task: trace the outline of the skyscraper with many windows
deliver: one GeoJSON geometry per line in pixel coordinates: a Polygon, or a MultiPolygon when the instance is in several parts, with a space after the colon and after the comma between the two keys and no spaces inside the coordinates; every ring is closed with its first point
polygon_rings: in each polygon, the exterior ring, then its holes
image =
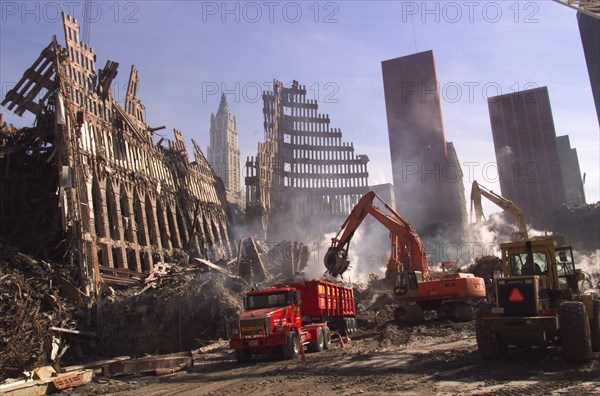
{"type": "Polygon", "coordinates": [[[222,94],[217,114],[211,114],[210,140],[210,145],[207,150],[208,160],[215,172],[223,181],[226,191],[228,201],[241,204],[241,188],[240,151],[238,147],[238,138],[236,117],[231,113],[224,94],[222,94]]]}

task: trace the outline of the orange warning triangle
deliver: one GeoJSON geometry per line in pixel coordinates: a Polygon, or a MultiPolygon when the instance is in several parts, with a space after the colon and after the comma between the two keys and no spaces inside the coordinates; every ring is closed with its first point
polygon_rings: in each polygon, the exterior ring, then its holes
{"type": "Polygon", "coordinates": [[[510,294],[508,300],[511,302],[522,302],[524,301],[524,297],[521,291],[517,288],[513,288],[513,289],[510,294]]]}

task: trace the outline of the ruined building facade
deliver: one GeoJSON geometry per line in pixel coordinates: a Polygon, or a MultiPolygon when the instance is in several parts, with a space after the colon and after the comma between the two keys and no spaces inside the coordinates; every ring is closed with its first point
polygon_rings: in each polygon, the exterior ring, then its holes
{"type": "Polygon", "coordinates": [[[241,186],[240,151],[238,147],[238,137],[236,117],[230,111],[226,99],[225,94],[222,95],[217,114],[211,114],[210,129],[210,145],[207,149],[208,160],[216,174],[222,179],[226,190],[228,201],[241,204],[241,186]]]}
{"type": "Polygon", "coordinates": [[[3,127],[0,136],[0,239],[41,256],[70,261],[78,268],[78,276],[84,295],[92,295],[99,290],[100,282],[127,284],[160,262],[177,259],[184,251],[206,257],[231,253],[232,249],[224,188],[210,167],[198,145],[194,141],[194,162],[189,162],[182,134],[175,130],[173,139],[166,147],[153,141],[155,129],[145,123],[145,108],[137,95],[139,80],[136,68],[132,67],[123,108],[111,95],[110,86],[117,73],[117,63],[110,61],[97,74],[95,51],[81,41],[78,22],[63,13],[65,47],[59,45],[55,37],[12,90],[8,92],[2,104],[20,116],[27,110],[36,116],[35,126],[15,131],[3,127]]]}
{"type": "Polygon", "coordinates": [[[461,203],[462,176],[454,150],[450,157],[444,132],[439,87],[433,51],[427,51],[381,62],[382,69],[392,169],[397,211],[411,222],[417,231],[425,235],[442,231],[450,238],[461,238],[466,220],[463,198],[461,203]]]}
{"type": "Polygon", "coordinates": [[[336,128],[331,128],[329,116],[318,112],[318,102],[306,98],[306,89],[295,80],[291,87],[284,87],[282,82],[274,80],[273,91],[263,93],[265,141],[258,144],[258,156],[249,158],[246,163],[246,214],[255,231],[267,237],[300,238],[307,240],[306,230],[313,230],[315,235],[322,231],[329,232],[340,228],[339,218],[345,218],[368,188],[367,155],[355,155],[353,144],[342,140],[342,132],[336,128]]]}

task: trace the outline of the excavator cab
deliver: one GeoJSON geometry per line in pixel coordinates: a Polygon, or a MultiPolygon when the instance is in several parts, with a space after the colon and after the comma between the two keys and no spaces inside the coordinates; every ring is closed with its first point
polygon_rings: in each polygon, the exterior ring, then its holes
{"type": "Polygon", "coordinates": [[[397,296],[410,297],[414,297],[418,296],[418,283],[423,281],[423,277],[422,272],[418,271],[403,271],[397,273],[394,286],[394,292],[397,296]]]}

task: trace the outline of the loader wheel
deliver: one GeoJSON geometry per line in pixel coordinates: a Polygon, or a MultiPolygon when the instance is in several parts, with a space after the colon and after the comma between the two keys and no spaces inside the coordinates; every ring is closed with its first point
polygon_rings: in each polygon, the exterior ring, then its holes
{"type": "Polygon", "coordinates": [[[290,331],[286,338],[286,344],[283,345],[283,355],[284,359],[292,359],[297,358],[300,354],[300,349],[302,346],[299,339],[298,334],[294,331],[290,331]]]}
{"type": "Polygon", "coordinates": [[[587,316],[584,303],[577,301],[568,301],[561,304],[558,309],[559,323],[559,331],[563,358],[568,361],[583,363],[589,362],[592,358],[592,347],[590,329],[590,323],[587,316]]]}
{"type": "Polygon", "coordinates": [[[324,341],[323,346],[325,350],[329,349],[331,346],[331,332],[328,326],[325,326],[323,329],[323,339],[324,341]]]}
{"type": "Polygon", "coordinates": [[[320,329],[317,329],[317,338],[309,342],[308,349],[309,352],[322,352],[324,348],[324,338],[322,329],[318,328],[320,329]]]}
{"type": "Polygon", "coordinates": [[[492,306],[490,304],[486,304],[479,307],[475,320],[476,334],[476,341],[480,355],[485,359],[497,359],[507,355],[508,347],[504,342],[500,336],[484,326],[483,315],[484,312],[490,310],[492,306]]]}
{"type": "Polygon", "coordinates": [[[235,348],[234,353],[235,358],[238,363],[246,363],[250,361],[251,359],[251,351],[248,349],[236,349],[235,348]]]}
{"type": "Polygon", "coordinates": [[[593,317],[590,321],[591,340],[592,344],[592,351],[596,352],[600,351],[600,300],[593,300],[593,317]]]}
{"type": "Polygon", "coordinates": [[[454,303],[450,309],[449,319],[455,322],[467,322],[473,320],[474,316],[473,308],[469,304],[464,302],[454,303]]]}

